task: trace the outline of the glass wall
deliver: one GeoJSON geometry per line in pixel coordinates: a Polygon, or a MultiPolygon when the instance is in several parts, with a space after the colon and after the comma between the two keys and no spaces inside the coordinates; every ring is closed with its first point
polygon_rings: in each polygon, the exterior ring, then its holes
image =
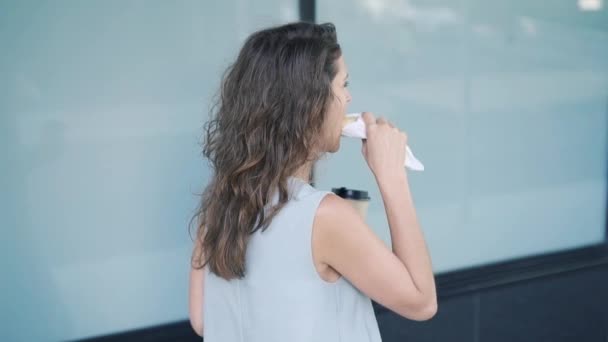
{"type": "MultiPolygon", "coordinates": [[[[0,341],[60,341],[102,335],[186,319],[190,242],[187,226],[209,174],[198,145],[210,103],[223,71],[234,58],[245,37],[257,28],[299,19],[297,0],[234,0],[210,3],[203,1],[57,1],[8,1],[0,12],[0,189],[0,265],[4,271],[0,285],[0,341]]],[[[433,1],[379,0],[332,1],[317,0],[317,20],[335,22],[349,68],[353,101],[351,111],[370,110],[387,117],[408,133],[410,147],[427,168],[423,173],[408,171],[415,203],[438,272],[603,242],[606,216],[608,103],[608,6],[600,0],[483,2],[479,0],[433,1]]],[[[318,189],[345,186],[372,191],[369,223],[386,243],[390,242],[380,195],[360,153],[360,142],[343,139],[341,150],[318,164],[315,171],[318,189]]]]}
{"type": "MultiPolygon", "coordinates": [[[[318,22],[335,22],[349,70],[353,100],[350,112],[371,111],[386,117],[408,133],[410,147],[427,169],[423,172],[408,171],[420,222],[428,242],[436,273],[595,244],[603,241],[606,228],[608,100],[608,12],[601,1],[495,1],[465,0],[452,1],[372,0],[340,1],[318,0],[317,5],[318,22]]],[[[343,186],[371,191],[372,199],[368,221],[382,239],[389,244],[390,237],[381,198],[374,180],[360,152],[361,143],[344,138],[340,151],[316,165],[317,187],[327,189],[343,186]]]]}
{"type": "Polygon", "coordinates": [[[295,0],[235,0],[210,3],[203,1],[113,1],[13,1],[3,4],[0,14],[0,90],[0,225],[1,229],[0,256],[3,272],[0,288],[1,316],[0,341],[60,341],[100,335],[187,319],[187,294],[190,248],[191,244],[187,226],[209,173],[198,147],[211,98],[218,87],[221,73],[235,57],[245,37],[257,28],[299,19],[295,0]]]}

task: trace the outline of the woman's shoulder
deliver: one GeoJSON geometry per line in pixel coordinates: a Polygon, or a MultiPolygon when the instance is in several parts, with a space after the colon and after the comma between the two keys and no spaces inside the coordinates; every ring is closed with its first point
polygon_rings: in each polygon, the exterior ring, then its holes
{"type": "Polygon", "coordinates": [[[323,217],[330,216],[335,217],[338,213],[338,216],[343,215],[344,218],[348,218],[354,215],[358,215],[352,205],[342,198],[332,192],[324,191],[319,191],[320,201],[317,210],[316,216],[323,217]]]}
{"type": "Polygon", "coordinates": [[[327,194],[332,194],[332,192],[322,190],[318,189],[313,185],[309,183],[299,179],[293,178],[289,179],[290,190],[292,193],[293,198],[295,198],[299,200],[305,198],[315,195],[319,197],[323,197],[327,194]]]}

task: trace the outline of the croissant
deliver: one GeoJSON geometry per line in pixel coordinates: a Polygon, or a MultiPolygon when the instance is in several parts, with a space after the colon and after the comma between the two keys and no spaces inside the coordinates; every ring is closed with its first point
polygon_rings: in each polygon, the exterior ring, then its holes
{"type": "Polygon", "coordinates": [[[343,118],[342,127],[343,127],[347,125],[348,124],[356,122],[358,118],[357,116],[346,116],[343,118]]]}

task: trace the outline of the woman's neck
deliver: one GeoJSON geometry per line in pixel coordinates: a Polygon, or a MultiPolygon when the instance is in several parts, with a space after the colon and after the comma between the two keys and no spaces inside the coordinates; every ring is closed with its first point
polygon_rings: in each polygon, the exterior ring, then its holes
{"type": "Polygon", "coordinates": [[[291,176],[302,180],[308,183],[312,182],[311,181],[311,175],[313,166],[313,162],[308,162],[298,169],[298,171],[291,176]]]}

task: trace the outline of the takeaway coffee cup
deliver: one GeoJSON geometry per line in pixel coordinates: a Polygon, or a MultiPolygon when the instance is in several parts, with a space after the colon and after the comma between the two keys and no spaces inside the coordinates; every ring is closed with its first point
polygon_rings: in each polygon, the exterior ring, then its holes
{"type": "Polygon", "coordinates": [[[350,189],[343,187],[339,188],[332,188],[332,192],[349,202],[359,213],[364,220],[366,220],[368,207],[369,206],[370,198],[367,191],[350,189]]]}

